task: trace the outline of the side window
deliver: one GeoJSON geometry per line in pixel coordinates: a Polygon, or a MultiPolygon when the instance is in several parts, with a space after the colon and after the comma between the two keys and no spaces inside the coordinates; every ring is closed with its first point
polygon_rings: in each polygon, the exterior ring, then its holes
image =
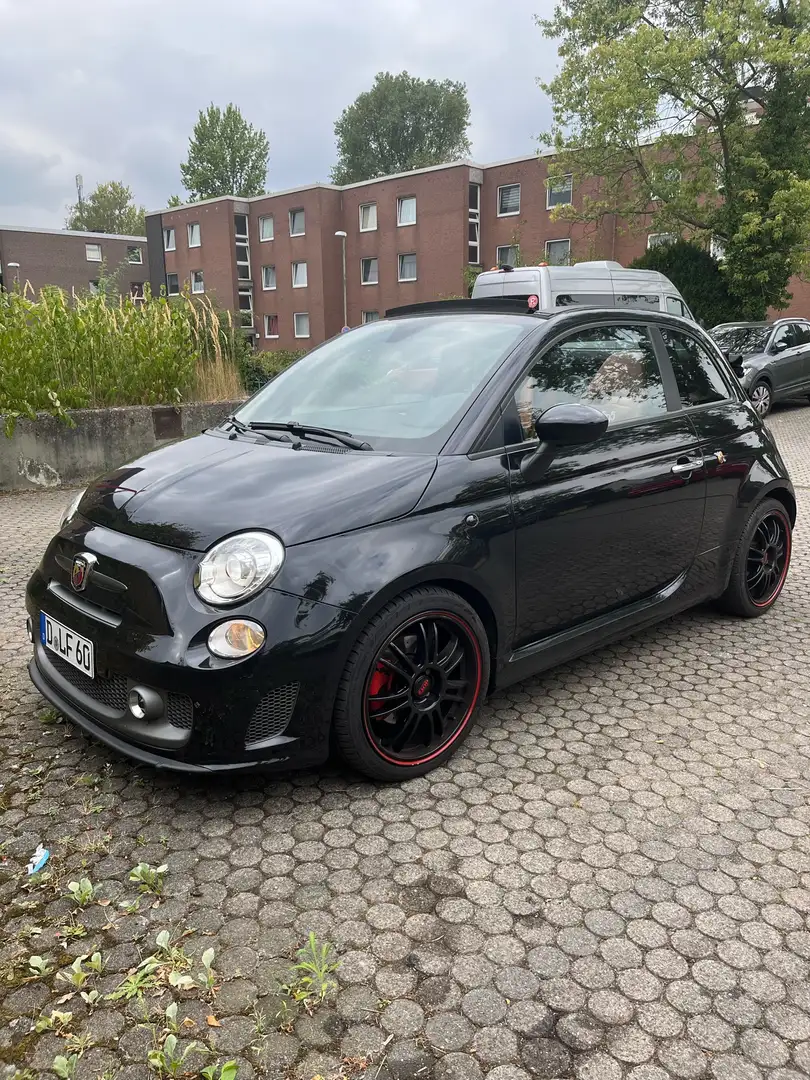
{"type": "Polygon", "coordinates": [[[585,403],[601,410],[608,416],[611,425],[663,415],[667,410],[664,387],[648,330],[644,326],[619,325],[583,329],[546,351],[536,360],[516,391],[515,402],[524,439],[534,438],[534,419],[554,405],[564,403],[585,403]]]}
{"type": "Polygon", "coordinates": [[[656,294],[616,294],[615,299],[615,307],[627,307],[641,309],[660,310],[660,296],[656,294]]]}
{"type": "Polygon", "coordinates": [[[682,405],[686,408],[694,407],[712,402],[728,400],[730,393],[714,361],[699,343],[688,335],[661,327],[660,331],[673,367],[682,405]]]}
{"type": "Polygon", "coordinates": [[[679,298],[668,296],[666,298],[667,312],[681,316],[686,315],[685,306],[679,298]]]}
{"type": "Polygon", "coordinates": [[[612,293],[606,293],[602,294],[596,293],[578,293],[574,294],[557,294],[555,302],[555,307],[566,307],[581,304],[587,306],[612,308],[614,305],[614,297],[612,293]]]}
{"type": "Polygon", "coordinates": [[[806,323],[796,324],[798,335],[797,345],[803,345],[810,344],[810,324],[806,323]]]}
{"type": "Polygon", "coordinates": [[[789,348],[793,347],[795,343],[793,329],[793,324],[783,324],[776,332],[770,347],[776,351],[784,351],[789,348]]]}

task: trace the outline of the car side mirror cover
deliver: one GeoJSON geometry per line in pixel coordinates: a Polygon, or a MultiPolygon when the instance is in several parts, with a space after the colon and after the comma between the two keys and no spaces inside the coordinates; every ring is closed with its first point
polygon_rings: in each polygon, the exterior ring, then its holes
{"type": "Polygon", "coordinates": [[[563,403],[549,408],[535,419],[535,431],[540,442],[556,447],[582,445],[596,440],[607,430],[609,423],[608,417],[601,411],[589,405],[576,403],[563,403]]]}
{"type": "Polygon", "coordinates": [[[773,343],[768,351],[773,354],[778,354],[786,350],[788,346],[785,340],[773,343]]]}

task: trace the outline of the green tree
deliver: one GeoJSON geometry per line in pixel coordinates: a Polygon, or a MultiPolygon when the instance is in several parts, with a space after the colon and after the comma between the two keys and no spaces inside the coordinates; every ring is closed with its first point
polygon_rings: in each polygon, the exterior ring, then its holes
{"type": "Polygon", "coordinates": [[[343,112],[335,125],[338,161],[331,171],[333,183],[344,184],[365,181],[376,177],[443,163],[469,154],[471,146],[467,133],[470,120],[470,110],[465,84],[448,80],[423,80],[403,72],[395,75],[388,72],[377,73],[371,90],[362,93],[343,112]]]}
{"type": "Polygon", "coordinates": [[[736,320],[739,316],[739,304],[729,290],[727,277],[716,260],[703,248],[695,243],[681,240],[672,244],[654,246],[630,264],[631,268],[656,270],[668,277],[681,293],[695,316],[705,327],[710,328],[722,322],[736,320]]]}
{"type": "Polygon", "coordinates": [[[168,197],[167,203],[167,208],[174,208],[183,205],[183,201],[178,194],[173,194],[168,197]]]}
{"type": "Polygon", "coordinates": [[[234,195],[244,198],[264,194],[268,164],[269,144],[265,133],[247,122],[237,107],[229,103],[224,110],[212,104],[205,110],[201,110],[189,142],[188,158],[180,167],[182,181],[193,201],[225,195],[234,195]]]}
{"type": "Polygon", "coordinates": [[[806,105],[810,84],[810,10],[802,0],[744,0],[732,6],[724,0],[659,0],[653,5],[634,0],[561,0],[551,20],[538,20],[545,34],[560,41],[561,70],[544,88],[551,95],[554,111],[553,130],[543,139],[557,149],[554,173],[572,172],[576,186],[595,177],[601,178],[577,204],[554,212],[569,219],[596,222],[616,212],[637,228],[684,233],[705,244],[712,236],[723,240],[727,254],[724,273],[741,315],[762,317],[769,306],[786,305],[790,277],[806,269],[810,236],[810,120],[806,105]]]}
{"type": "Polygon", "coordinates": [[[66,229],[123,235],[143,236],[145,232],[145,208],[134,204],[131,188],[121,183],[113,181],[99,184],[85,199],[70,206],[66,224],[66,229]]]}

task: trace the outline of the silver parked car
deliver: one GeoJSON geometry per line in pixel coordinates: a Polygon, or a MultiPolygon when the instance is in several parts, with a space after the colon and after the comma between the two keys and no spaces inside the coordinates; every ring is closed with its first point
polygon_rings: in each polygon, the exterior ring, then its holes
{"type": "Polygon", "coordinates": [[[791,318],[768,322],[746,322],[719,324],[710,331],[719,346],[728,356],[760,417],[766,417],[774,402],[797,396],[810,396],[810,320],[791,318]]]}

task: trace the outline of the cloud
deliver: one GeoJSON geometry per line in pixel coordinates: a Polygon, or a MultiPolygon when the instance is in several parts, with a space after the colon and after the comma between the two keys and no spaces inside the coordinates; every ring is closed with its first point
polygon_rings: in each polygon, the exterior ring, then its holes
{"type": "Polygon", "coordinates": [[[407,70],[422,77],[453,78],[467,83],[471,105],[473,157],[484,162],[533,152],[536,135],[550,123],[550,107],[534,80],[548,76],[556,63],[556,50],[533,23],[533,13],[549,14],[552,0],[511,0],[507,5],[478,0],[354,0],[342,5],[330,0],[246,0],[230,10],[218,0],[71,0],[35,0],[36,18],[32,20],[32,5],[21,0],[0,0],[0,224],[62,227],[67,204],[75,200],[74,174],[82,173],[86,190],[113,178],[129,184],[138,202],[152,209],[164,206],[169,195],[181,191],[179,169],[198,110],[211,102],[238,104],[249,121],[267,131],[271,146],[268,187],[280,189],[326,179],[334,159],[334,121],[380,70],[407,70]]]}

